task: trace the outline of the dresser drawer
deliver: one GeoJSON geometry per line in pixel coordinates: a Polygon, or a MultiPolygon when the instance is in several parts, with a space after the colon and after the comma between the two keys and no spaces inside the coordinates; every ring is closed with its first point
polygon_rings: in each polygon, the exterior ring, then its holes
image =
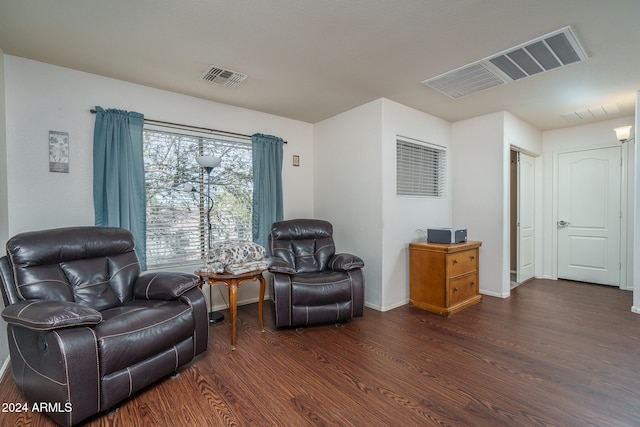
{"type": "Polygon", "coordinates": [[[450,276],[454,277],[475,271],[477,268],[477,250],[469,250],[451,254],[448,258],[448,260],[450,271],[450,276]]]}
{"type": "Polygon", "coordinates": [[[449,306],[452,306],[478,295],[478,285],[477,274],[471,274],[460,278],[452,280],[449,285],[449,293],[448,298],[449,306]]]}

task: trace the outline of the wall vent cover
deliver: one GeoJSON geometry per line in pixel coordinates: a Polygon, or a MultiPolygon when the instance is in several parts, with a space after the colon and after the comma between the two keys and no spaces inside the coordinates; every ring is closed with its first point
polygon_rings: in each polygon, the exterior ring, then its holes
{"type": "Polygon", "coordinates": [[[249,76],[235,71],[212,65],[210,65],[208,69],[204,72],[200,79],[227,87],[231,87],[232,88],[237,86],[249,76]]]}
{"type": "Polygon", "coordinates": [[[433,88],[455,99],[493,87],[508,83],[541,73],[586,60],[587,56],[570,27],[566,27],[486,58],[423,81],[422,84],[433,88]]]}

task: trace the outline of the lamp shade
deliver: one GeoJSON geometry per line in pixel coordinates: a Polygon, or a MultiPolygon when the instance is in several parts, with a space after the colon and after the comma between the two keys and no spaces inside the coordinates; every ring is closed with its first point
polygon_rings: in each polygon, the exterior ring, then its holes
{"type": "Polygon", "coordinates": [[[196,159],[197,162],[201,167],[206,168],[212,169],[218,166],[221,162],[221,158],[216,156],[197,156],[196,159]]]}
{"type": "Polygon", "coordinates": [[[620,142],[624,142],[628,140],[630,138],[631,130],[632,126],[623,126],[621,127],[615,128],[614,131],[616,133],[616,137],[620,142]]]}

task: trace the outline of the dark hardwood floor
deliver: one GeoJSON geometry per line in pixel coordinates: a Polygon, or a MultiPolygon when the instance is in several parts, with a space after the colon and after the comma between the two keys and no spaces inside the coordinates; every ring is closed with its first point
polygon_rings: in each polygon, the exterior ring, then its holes
{"type": "MultiPolygon", "coordinates": [[[[239,307],[237,351],[230,351],[228,316],[223,324],[211,327],[209,351],[181,370],[179,376],[165,379],[121,404],[117,412],[90,419],[87,426],[205,426],[430,426],[640,426],[640,316],[630,312],[632,293],[615,288],[564,281],[535,280],[515,288],[508,300],[484,296],[482,302],[448,318],[405,306],[383,313],[367,309],[363,318],[347,322],[340,328],[330,325],[309,327],[300,332],[274,329],[270,305],[265,305],[265,333],[259,333],[256,304],[239,307]]],[[[47,418],[37,413],[20,414],[0,413],[0,425],[51,425],[47,418]]],[[[6,375],[0,384],[1,402],[24,402],[10,375],[6,375]]]]}

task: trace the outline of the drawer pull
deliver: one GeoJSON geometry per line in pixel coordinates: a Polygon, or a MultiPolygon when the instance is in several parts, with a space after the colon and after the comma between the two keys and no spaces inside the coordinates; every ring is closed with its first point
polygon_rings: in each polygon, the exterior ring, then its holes
{"type": "Polygon", "coordinates": [[[454,289],[454,292],[457,292],[459,290],[458,287],[454,287],[453,291],[454,289]]]}
{"type": "Polygon", "coordinates": [[[475,286],[475,282],[471,281],[473,282],[470,282],[470,286],[472,287],[475,286]]]}
{"type": "Polygon", "coordinates": [[[475,260],[475,256],[472,256],[470,257],[472,261],[475,260]]]}
{"type": "Polygon", "coordinates": [[[458,264],[458,262],[455,258],[453,261],[454,266],[456,264],[458,264]]]}

